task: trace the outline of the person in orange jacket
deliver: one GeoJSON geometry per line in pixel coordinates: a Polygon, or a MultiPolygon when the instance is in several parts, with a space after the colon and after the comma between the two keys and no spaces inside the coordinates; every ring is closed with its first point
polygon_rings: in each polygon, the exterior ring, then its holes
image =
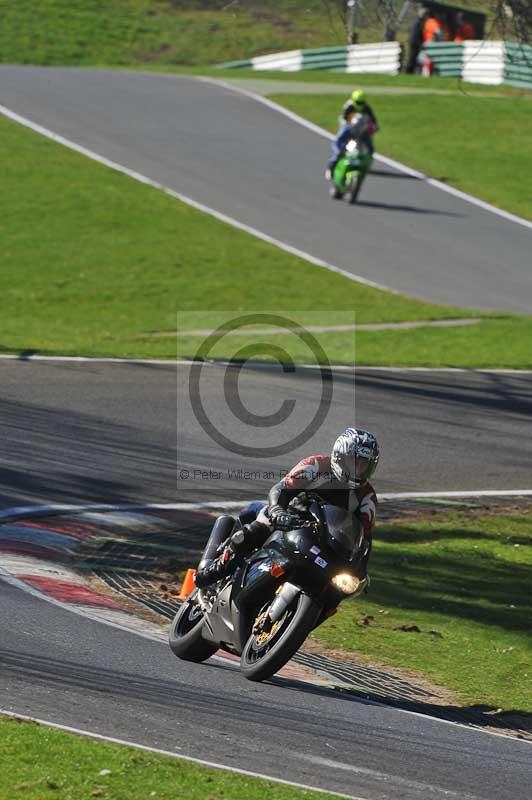
{"type": "Polygon", "coordinates": [[[440,41],[443,39],[443,31],[441,22],[437,15],[432,12],[426,19],[423,26],[423,31],[422,33],[423,45],[431,42],[440,41]]]}

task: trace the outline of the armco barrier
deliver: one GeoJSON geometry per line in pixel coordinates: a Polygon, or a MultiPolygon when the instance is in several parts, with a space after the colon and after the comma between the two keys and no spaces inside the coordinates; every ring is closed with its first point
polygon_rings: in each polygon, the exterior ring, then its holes
{"type": "Polygon", "coordinates": [[[441,42],[443,43],[430,43],[425,46],[426,51],[435,66],[435,70],[438,75],[446,77],[462,77],[463,63],[463,47],[462,43],[441,42]]]}
{"type": "Polygon", "coordinates": [[[302,69],[303,57],[303,51],[298,50],[256,57],[251,60],[252,64],[252,69],[257,70],[299,71],[302,69]]]}
{"type": "Polygon", "coordinates": [[[401,45],[397,42],[381,42],[381,43],[290,51],[257,57],[244,61],[234,61],[218,65],[219,68],[250,68],[254,70],[292,71],[309,70],[323,70],[354,73],[370,73],[397,74],[400,68],[401,60],[401,45]]]}
{"type": "Polygon", "coordinates": [[[510,43],[506,45],[506,52],[504,68],[504,83],[521,88],[527,88],[532,89],[532,46],[513,44],[510,43]]]}
{"type": "MultiPolygon", "coordinates": [[[[428,43],[425,48],[435,66],[435,71],[439,76],[460,78],[467,82],[496,85],[504,83],[523,88],[532,88],[532,46],[484,40],[469,40],[461,43],[447,42],[428,43]]],[[[221,68],[245,68],[277,71],[324,70],[348,73],[369,73],[398,74],[401,63],[401,45],[397,42],[381,42],[381,43],[290,51],[257,57],[248,60],[228,62],[217,66],[221,68]]]]}
{"type": "Polygon", "coordinates": [[[302,69],[309,70],[332,70],[345,71],[347,60],[347,52],[348,48],[344,46],[333,48],[326,48],[310,49],[301,51],[303,56],[302,69]]]}
{"type": "Polygon", "coordinates": [[[503,42],[497,42],[477,40],[464,41],[463,48],[463,59],[464,63],[462,77],[466,82],[497,85],[503,82],[504,74],[505,46],[503,42]]]}
{"type": "Polygon", "coordinates": [[[449,77],[460,77],[467,82],[494,85],[507,84],[523,88],[532,88],[532,47],[499,41],[469,40],[462,43],[441,42],[428,44],[425,48],[434,64],[438,75],[449,77]]]}
{"type": "Polygon", "coordinates": [[[396,74],[399,72],[401,64],[401,45],[397,42],[382,42],[382,43],[362,45],[355,45],[347,47],[347,66],[345,71],[349,73],[371,73],[396,74]]]}

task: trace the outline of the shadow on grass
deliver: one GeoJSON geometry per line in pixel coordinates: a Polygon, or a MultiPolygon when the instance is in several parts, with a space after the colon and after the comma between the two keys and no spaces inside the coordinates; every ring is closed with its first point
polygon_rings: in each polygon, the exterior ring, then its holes
{"type": "MultiPolygon", "coordinates": [[[[379,527],[378,540],[396,544],[416,543],[420,545],[443,541],[461,540],[466,539],[470,541],[489,541],[498,543],[502,545],[509,544],[527,545],[532,546],[532,536],[520,536],[516,534],[510,534],[504,537],[500,534],[466,528],[455,527],[451,530],[447,527],[428,530],[421,528],[409,528],[406,524],[402,524],[398,527],[384,525],[379,527]]],[[[500,517],[500,532],[504,534],[504,528],[506,517],[500,517]]],[[[532,516],[527,526],[532,528],[532,516]]]]}
{"type": "MultiPolygon", "coordinates": [[[[414,556],[411,550],[402,556],[396,552],[380,550],[376,548],[374,553],[371,572],[374,579],[372,597],[373,601],[389,608],[394,607],[404,610],[441,613],[484,625],[522,633],[532,634],[532,596],[530,589],[532,578],[532,566],[525,564],[505,561],[495,554],[471,553],[458,549],[454,552],[439,552],[432,554],[420,549],[414,556]]],[[[462,537],[468,537],[469,531],[459,531],[462,537]]]]}

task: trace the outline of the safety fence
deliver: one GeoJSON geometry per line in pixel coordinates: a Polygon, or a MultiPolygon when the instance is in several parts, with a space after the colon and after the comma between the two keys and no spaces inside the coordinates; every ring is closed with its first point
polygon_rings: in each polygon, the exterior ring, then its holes
{"type": "Polygon", "coordinates": [[[382,42],[380,43],[289,51],[262,56],[243,61],[236,61],[219,64],[218,68],[246,68],[256,70],[265,70],[295,72],[303,70],[319,70],[352,73],[376,73],[396,75],[399,71],[401,64],[401,45],[397,42],[382,42]]]}
{"type": "Polygon", "coordinates": [[[532,46],[514,44],[508,43],[506,47],[504,70],[504,83],[521,88],[532,88],[532,46]]]}
{"type": "Polygon", "coordinates": [[[449,77],[459,77],[467,82],[494,85],[507,84],[523,88],[532,88],[532,47],[499,41],[472,40],[459,43],[431,43],[426,45],[425,49],[431,60],[438,75],[449,77]]]}

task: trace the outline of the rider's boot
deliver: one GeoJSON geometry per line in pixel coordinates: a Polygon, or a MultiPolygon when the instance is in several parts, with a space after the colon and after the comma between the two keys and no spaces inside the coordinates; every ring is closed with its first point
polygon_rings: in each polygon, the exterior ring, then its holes
{"type": "Polygon", "coordinates": [[[327,167],[325,173],[325,177],[327,181],[331,180],[334,172],[334,170],[338,161],[338,157],[332,157],[328,162],[327,167]]]}
{"type": "Polygon", "coordinates": [[[220,556],[211,562],[205,567],[197,572],[195,576],[195,583],[197,587],[201,589],[216,583],[231,572],[235,563],[235,559],[243,554],[248,549],[246,543],[245,528],[235,532],[231,537],[220,556]]]}

